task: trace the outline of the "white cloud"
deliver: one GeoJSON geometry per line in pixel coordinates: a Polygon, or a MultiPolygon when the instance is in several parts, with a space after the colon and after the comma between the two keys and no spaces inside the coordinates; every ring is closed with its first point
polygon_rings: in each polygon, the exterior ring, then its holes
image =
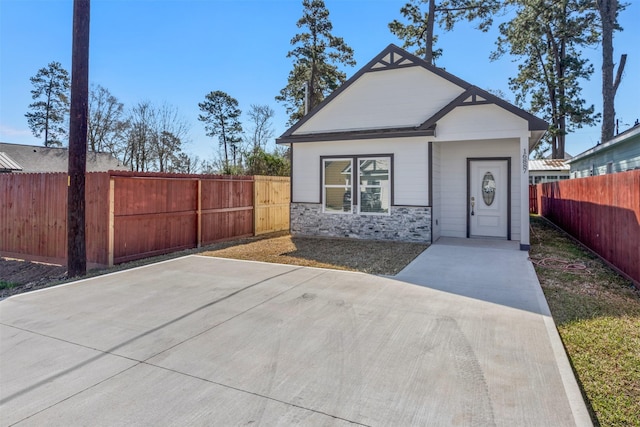
{"type": "Polygon", "coordinates": [[[35,139],[32,133],[29,129],[20,129],[5,125],[0,123],[0,142],[17,143],[33,143],[35,139]]]}

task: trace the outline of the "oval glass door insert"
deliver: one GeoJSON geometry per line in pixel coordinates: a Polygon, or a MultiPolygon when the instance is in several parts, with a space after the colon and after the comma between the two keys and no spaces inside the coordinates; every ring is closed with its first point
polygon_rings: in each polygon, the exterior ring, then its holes
{"type": "Polygon", "coordinates": [[[482,194],[484,202],[487,206],[491,206],[494,201],[495,197],[496,184],[494,176],[491,172],[485,172],[482,182],[482,194]]]}

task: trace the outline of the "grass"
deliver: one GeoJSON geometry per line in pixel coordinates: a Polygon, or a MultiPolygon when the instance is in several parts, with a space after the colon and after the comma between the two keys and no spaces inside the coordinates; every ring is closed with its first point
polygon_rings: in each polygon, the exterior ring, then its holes
{"type": "Polygon", "coordinates": [[[15,287],[16,285],[16,284],[5,281],[0,281],[0,290],[11,289],[15,287]]]}
{"type": "Polygon", "coordinates": [[[594,424],[604,426],[640,426],[640,294],[630,282],[612,270],[601,260],[575,242],[563,232],[542,218],[532,216],[531,257],[556,324],[578,379],[589,403],[594,424]]]}

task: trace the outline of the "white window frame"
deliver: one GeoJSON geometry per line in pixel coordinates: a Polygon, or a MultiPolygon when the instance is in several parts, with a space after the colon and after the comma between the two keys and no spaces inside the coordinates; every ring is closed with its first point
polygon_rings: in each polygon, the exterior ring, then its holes
{"type": "Polygon", "coordinates": [[[329,157],[327,158],[323,158],[321,163],[322,171],[322,212],[329,214],[352,214],[354,210],[353,207],[353,201],[354,193],[353,189],[354,185],[353,167],[354,157],[335,157],[337,158],[329,157]],[[347,161],[350,163],[351,175],[350,184],[331,184],[327,185],[325,176],[326,168],[326,162],[338,161],[347,161]],[[350,208],[348,211],[342,211],[326,210],[326,198],[327,188],[336,188],[349,189],[351,193],[350,208]]]}

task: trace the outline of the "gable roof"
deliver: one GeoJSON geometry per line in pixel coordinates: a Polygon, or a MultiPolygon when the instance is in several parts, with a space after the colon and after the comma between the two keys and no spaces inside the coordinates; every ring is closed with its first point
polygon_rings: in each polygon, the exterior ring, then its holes
{"type": "Polygon", "coordinates": [[[534,159],[529,161],[529,172],[544,171],[563,171],[568,173],[570,169],[568,162],[566,160],[558,159],[534,159]]]}
{"type": "Polygon", "coordinates": [[[0,172],[6,172],[20,171],[24,168],[17,163],[9,156],[5,153],[0,151],[0,172]]]}
{"type": "Polygon", "coordinates": [[[390,44],[381,52],[312,110],[284,133],[276,142],[281,143],[309,142],[313,141],[351,139],[416,136],[431,136],[435,135],[436,122],[457,107],[467,105],[494,104],[527,121],[530,131],[546,131],[549,126],[546,122],[519,108],[453,75],[394,45],[390,44]],[[366,73],[409,67],[420,67],[434,74],[463,89],[465,91],[435,114],[419,125],[383,129],[375,128],[364,130],[355,130],[315,133],[296,133],[296,131],[311,119],[328,104],[366,73]]]}
{"type": "MultiPolygon", "coordinates": [[[[0,143],[0,166],[0,171],[7,172],[40,173],[43,172],[68,172],[68,148],[57,148],[18,144],[0,143]],[[1,159],[5,159],[6,163],[1,159]]],[[[129,170],[119,160],[108,153],[100,153],[88,152],[86,159],[86,168],[87,172],[93,172],[113,170],[129,170]]]]}

